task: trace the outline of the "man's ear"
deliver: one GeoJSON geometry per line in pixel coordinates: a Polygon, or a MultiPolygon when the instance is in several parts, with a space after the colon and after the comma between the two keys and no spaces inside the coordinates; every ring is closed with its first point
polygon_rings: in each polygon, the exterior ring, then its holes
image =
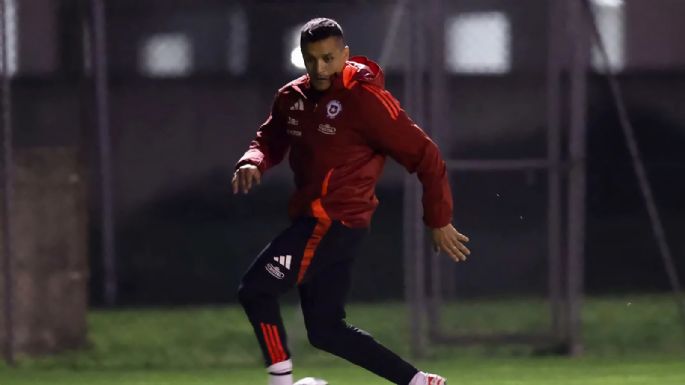
{"type": "Polygon", "coordinates": [[[347,61],[349,60],[349,46],[345,46],[343,50],[343,56],[346,62],[347,61]]]}

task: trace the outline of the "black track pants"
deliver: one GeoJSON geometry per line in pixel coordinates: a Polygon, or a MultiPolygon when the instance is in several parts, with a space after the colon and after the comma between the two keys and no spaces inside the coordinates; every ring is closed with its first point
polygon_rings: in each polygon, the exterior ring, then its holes
{"type": "Polygon", "coordinates": [[[353,256],[368,230],[348,228],[337,221],[312,218],[301,218],[294,221],[291,226],[277,236],[257,257],[243,278],[239,290],[239,298],[254,329],[260,344],[267,366],[290,358],[285,332],[278,303],[279,296],[294,287],[298,287],[301,300],[301,305],[309,340],[313,346],[341,357],[397,384],[406,385],[416,373],[417,369],[377,342],[369,334],[346,323],[344,306],[349,288],[353,256]]]}

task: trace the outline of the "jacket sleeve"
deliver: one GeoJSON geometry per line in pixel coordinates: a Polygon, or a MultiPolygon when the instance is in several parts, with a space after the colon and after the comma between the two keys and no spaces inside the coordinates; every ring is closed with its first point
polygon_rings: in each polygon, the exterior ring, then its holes
{"type": "Polygon", "coordinates": [[[365,123],[364,132],[367,140],[375,150],[388,155],[406,168],[408,172],[417,174],[423,188],[422,200],[425,224],[429,227],[436,228],[442,227],[452,222],[453,203],[451,192],[447,176],[446,165],[440,154],[438,147],[419,126],[414,123],[400,106],[398,101],[386,90],[372,85],[361,85],[360,90],[361,108],[365,123]]]}
{"type": "Polygon", "coordinates": [[[280,163],[283,159],[289,147],[289,142],[286,131],[283,117],[278,107],[278,93],[273,103],[270,115],[260,127],[246,152],[235,165],[236,169],[245,164],[252,164],[258,167],[259,171],[263,175],[266,170],[280,163]]]}

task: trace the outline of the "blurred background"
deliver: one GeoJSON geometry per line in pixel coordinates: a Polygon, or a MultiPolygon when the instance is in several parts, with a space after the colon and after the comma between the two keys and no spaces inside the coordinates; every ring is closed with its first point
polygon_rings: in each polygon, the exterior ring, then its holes
{"type": "MultiPolygon", "coordinates": [[[[4,0],[2,18],[3,78],[2,103],[4,175],[3,241],[3,342],[17,352],[42,353],[87,346],[94,321],[115,309],[173,308],[203,305],[234,307],[239,278],[266,243],[288,224],[286,205],[293,186],[287,163],[267,172],[261,186],[248,195],[232,195],[229,187],[234,165],[266,117],[277,88],[305,72],[298,44],[300,26],[312,17],[334,17],[342,26],[352,55],[364,55],[383,65],[387,86],[420,125],[434,137],[449,164],[457,227],[471,237],[472,259],[455,267],[434,259],[423,243],[416,189],[396,163],[389,162],[376,190],[380,203],[369,237],[357,260],[350,299],[352,303],[428,305],[427,298],[468,303],[518,298],[540,301],[523,330],[545,328],[558,317],[572,319],[581,297],[655,295],[670,312],[673,330],[683,329],[671,299],[674,279],[685,275],[685,72],[685,0],[590,0],[588,10],[581,0],[310,1],[150,0],[4,0]],[[658,221],[651,220],[634,165],[644,167],[658,221]],[[624,129],[631,128],[641,154],[630,154],[624,129]],[[572,303],[550,317],[547,306],[565,298],[572,303]],[[616,105],[626,106],[629,126],[622,124],[616,105]],[[610,80],[620,85],[620,94],[611,94],[610,80]],[[596,26],[605,49],[592,36],[596,26]]],[[[447,305],[431,302],[431,309],[447,309],[447,305]]]]}

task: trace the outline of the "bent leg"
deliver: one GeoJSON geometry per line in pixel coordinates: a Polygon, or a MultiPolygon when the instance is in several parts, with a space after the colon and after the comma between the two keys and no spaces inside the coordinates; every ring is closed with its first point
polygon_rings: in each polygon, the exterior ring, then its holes
{"type": "Polygon", "coordinates": [[[291,226],[280,234],[259,254],[242,279],[238,292],[238,297],[256,334],[267,367],[290,359],[290,354],[287,345],[287,339],[280,312],[278,298],[289,289],[295,286],[301,259],[307,242],[316,224],[315,220],[303,219],[294,222],[291,226]]]}
{"type": "Polygon", "coordinates": [[[347,259],[330,266],[316,274],[309,282],[302,284],[299,288],[306,328],[310,342],[313,346],[345,359],[374,373],[394,383],[405,385],[410,382],[418,370],[378,342],[369,334],[345,322],[346,315],[344,307],[348,290],[350,285],[351,259],[347,259]]]}

